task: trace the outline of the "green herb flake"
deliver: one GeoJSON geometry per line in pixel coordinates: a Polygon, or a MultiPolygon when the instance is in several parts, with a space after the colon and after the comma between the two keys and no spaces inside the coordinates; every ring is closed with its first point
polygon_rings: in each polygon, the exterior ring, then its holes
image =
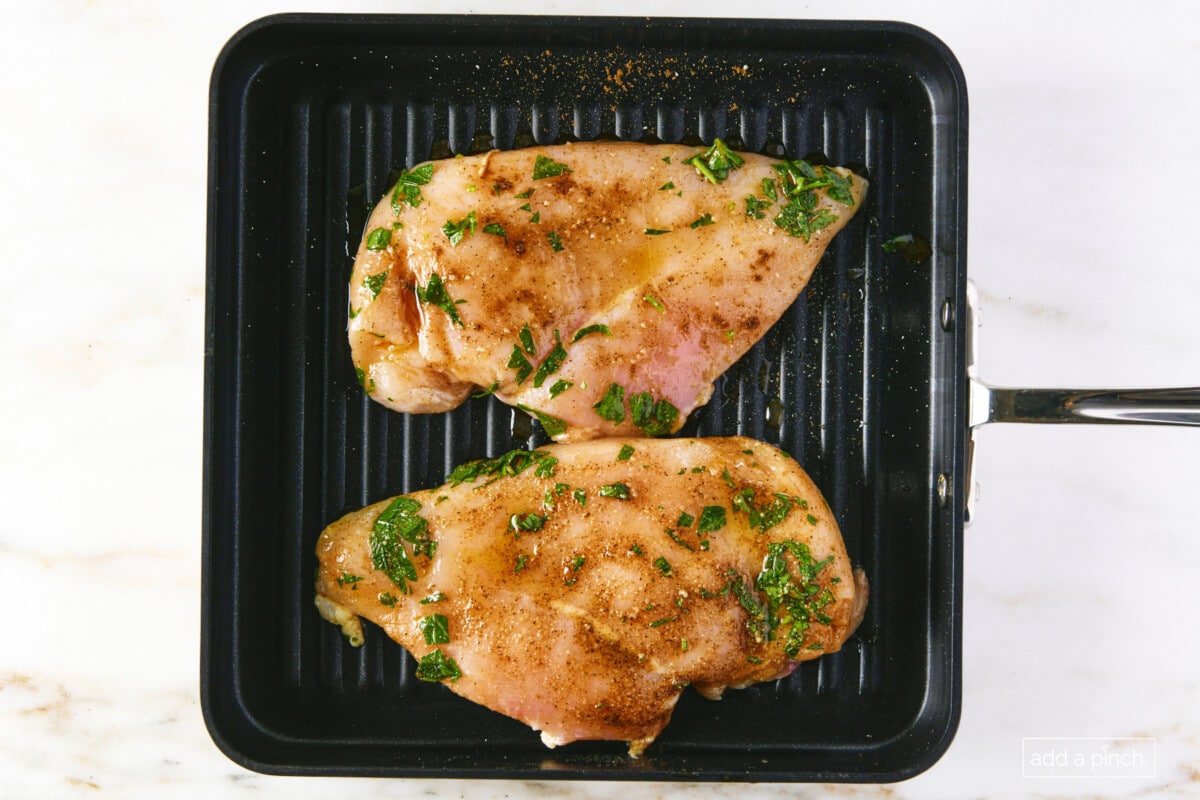
{"type": "Polygon", "coordinates": [[[571,339],[572,344],[577,342],[588,335],[599,333],[605,336],[612,336],[612,332],[607,325],[597,323],[582,328],[575,332],[571,339]]]}
{"type": "Polygon", "coordinates": [[[642,429],[643,433],[648,436],[660,436],[670,432],[679,415],[678,409],[665,398],[656,402],[651,394],[647,392],[643,392],[632,395],[629,400],[631,419],[634,425],[642,429]]]}
{"type": "Polygon", "coordinates": [[[389,592],[383,592],[378,595],[379,602],[384,606],[390,608],[394,608],[398,601],[396,597],[389,592]]]}
{"type": "Polygon", "coordinates": [[[573,572],[578,572],[582,568],[586,561],[586,557],[582,555],[575,555],[572,560],[571,568],[573,572]]]}
{"type": "Polygon", "coordinates": [[[678,621],[679,617],[677,615],[672,617],[659,619],[654,621],[649,624],[649,627],[654,628],[660,627],[660,626],[678,621]]]}
{"type": "Polygon", "coordinates": [[[528,558],[528,554],[519,554],[517,557],[514,569],[514,574],[519,573],[525,569],[527,565],[528,558]]]}
{"type": "Polygon", "coordinates": [[[745,216],[754,219],[765,219],[765,215],[764,210],[774,204],[768,200],[763,200],[751,195],[744,197],[745,207],[745,216]]]}
{"type": "Polygon", "coordinates": [[[445,594],[439,591],[424,598],[419,601],[421,605],[426,605],[440,602],[445,600],[445,594]]]}
{"type": "Polygon", "coordinates": [[[482,230],[484,233],[505,238],[507,237],[506,231],[500,223],[496,223],[489,223],[483,226],[482,230]]]}
{"type": "Polygon", "coordinates": [[[676,187],[674,183],[669,181],[659,188],[659,191],[665,191],[674,190],[676,187]]]}
{"type": "Polygon", "coordinates": [[[660,556],[653,561],[654,566],[658,568],[661,574],[666,577],[673,577],[673,571],[671,565],[665,558],[660,556]]]}
{"type": "Polygon", "coordinates": [[[531,204],[527,203],[520,206],[518,210],[520,210],[528,212],[532,212],[531,204]]]}
{"type": "Polygon", "coordinates": [[[515,195],[516,198],[521,199],[529,199],[532,195],[534,193],[534,189],[531,188],[519,194],[515,195]]]}
{"type": "Polygon", "coordinates": [[[342,586],[350,585],[353,591],[357,589],[356,584],[364,579],[360,576],[344,572],[343,572],[337,579],[337,585],[342,586]]]}
{"type": "Polygon", "coordinates": [[[758,657],[751,655],[747,655],[745,660],[749,663],[758,665],[762,663],[762,659],[758,657]]]}
{"type": "Polygon", "coordinates": [[[391,207],[394,214],[400,214],[404,202],[414,208],[419,206],[422,201],[420,186],[427,185],[432,178],[434,167],[433,163],[427,163],[410,170],[402,171],[391,197],[391,207]]]}
{"type": "Polygon", "coordinates": [[[439,275],[435,272],[431,276],[426,287],[416,286],[416,292],[420,302],[441,308],[451,319],[453,323],[460,327],[465,327],[457,309],[457,302],[452,299],[439,275]]]}
{"type": "Polygon", "coordinates": [[[713,219],[711,213],[705,213],[691,223],[690,224],[690,228],[694,229],[715,224],[713,219]]]}
{"type": "Polygon", "coordinates": [[[680,638],[680,650],[683,652],[687,652],[689,649],[689,644],[687,638],[680,638]]]}
{"type": "Polygon", "coordinates": [[[372,299],[377,298],[380,293],[389,273],[385,271],[364,277],[363,281],[363,285],[371,293],[372,299]]]}
{"type": "Polygon", "coordinates": [[[547,234],[547,238],[554,252],[560,252],[564,250],[564,245],[558,233],[552,231],[547,234]]]}
{"type": "Polygon", "coordinates": [[[625,484],[621,482],[614,482],[616,483],[602,485],[599,490],[600,497],[604,497],[621,500],[629,500],[631,496],[629,487],[625,484]]]}
{"type": "Polygon", "coordinates": [[[635,543],[630,548],[630,552],[638,556],[642,556],[644,553],[642,549],[639,545],[635,543]]]}
{"type": "Polygon", "coordinates": [[[776,184],[774,180],[770,178],[762,178],[762,186],[763,194],[773,202],[778,201],[778,195],[776,189],[776,184]]]}
{"type": "Polygon", "coordinates": [[[665,156],[661,159],[664,163],[671,164],[671,157],[669,156],[665,156]]]}
{"type": "Polygon", "coordinates": [[[392,232],[389,228],[380,227],[371,231],[368,235],[366,241],[366,248],[371,251],[381,251],[386,249],[390,245],[392,232]]]}
{"type": "Polygon", "coordinates": [[[514,345],[513,351],[507,364],[507,367],[516,371],[515,379],[518,386],[533,373],[533,367],[519,345],[514,345]]]}
{"type": "Polygon", "coordinates": [[[554,331],[555,345],[538,367],[534,375],[533,386],[538,389],[542,386],[547,377],[558,370],[567,356],[567,352],[563,346],[559,332],[556,328],[554,331]]]}
{"type": "Polygon", "coordinates": [[[710,505],[703,508],[701,512],[697,529],[697,533],[705,533],[718,531],[724,528],[726,524],[726,510],[724,506],[710,505]]]}
{"type": "Polygon", "coordinates": [[[434,543],[430,540],[427,521],[416,513],[422,507],[419,502],[404,496],[399,496],[390,503],[375,521],[369,539],[369,548],[374,568],[385,573],[403,594],[408,594],[407,581],[415,581],[417,577],[416,570],[404,546],[405,541],[414,545],[414,554],[423,553],[431,556],[434,543]]]}
{"type": "Polygon", "coordinates": [[[694,167],[700,176],[714,184],[722,182],[728,177],[728,173],[741,167],[744,163],[744,159],[730,149],[720,138],[716,138],[709,148],[690,157],[683,162],[694,167]]]}
{"type": "Polygon", "coordinates": [[[538,212],[534,212],[529,221],[533,224],[540,224],[540,211],[538,212]]]}
{"type": "Polygon", "coordinates": [[[808,630],[814,624],[829,625],[833,620],[823,610],[834,601],[833,594],[820,584],[819,575],[834,560],[832,555],[820,561],[814,560],[807,545],[788,540],[771,543],[761,571],[755,582],[755,588],[764,594],[766,599],[764,618],[770,621],[772,634],[777,628],[787,625],[788,629],[783,645],[784,652],[794,659],[805,645],[808,630]],[[790,554],[795,564],[794,573],[785,556],[790,554]]]}
{"type": "Polygon", "coordinates": [[[690,544],[686,542],[672,529],[666,529],[665,532],[675,543],[689,551],[694,552],[695,549],[690,544]]]}
{"type": "Polygon", "coordinates": [[[418,626],[424,637],[426,644],[443,644],[451,642],[448,630],[448,619],[442,614],[433,614],[419,619],[418,626]]]}
{"type": "Polygon", "coordinates": [[[812,525],[818,525],[818,518],[810,513],[806,515],[807,521],[812,525]]]}
{"type": "Polygon", "coordinates": [[[365,394],[370,394],[375,390],[376,386],[373,378],[368,378],[367,373],[360,367],[354,367],[359,386],[365,394]]]}
{"type": "Polygon", "coordinates": [[[615,424],[623,423],[626,415],[624,406],[625,388],[612,382],[599,402],[592,407],[600,417],[615,424]]]}
{"type": "Polygon", "coordinates": [[[667,229],[645,228],[643,232],[646,235],[656,236],[670,233],[671,231],[667,229]]]}
{"type": "Polygon", "coordinates": [[[519,333],[518,338],[522,347],[528,355],[532,356],[536,355],[537,351],[536,345],[530,328],[527,322],[519,333]]]}
{"type": "Polygon", "coordinates": [[[572,491],[572,496],[574,500],[582,506],[586,506],[587,502],[587,495],[586,490],[578,488],[572,491]]]}
{"type": "Polygon", "coordinates": [[[490,478],[484,486],[502,478],[518,475],[531,467],[535,467],[534,474],[538,477],[553,477],[558,459],[544,451],[516,449],[496,458],[488,459],[478,459],[464,463],[456,467],[447,477],[447,482],[456,487],[464,483],[473,483],[481,477],[490,478]]]}
{"type": "Polygon", "coordinates": [[[448,679],[453,683],[463,676],[461,670],[453,658],[446,655],[440,648],[429,653],[420,659],[416,673],[418,679],[429,682],[440,682],[448,679]]]}
{"type": "Polygon", "coordinates": [[[627,461],[631,458],[635,451],[635,450],[630,444],[624,444],[620,449],[616,458],[617,461],[627,461]]]}
{"type": "Polygon", "coordinates": [[[442,231],[448,238],[451,246],[457,246],[464,238],[469,233],[474,234],[476,230],[477,222],[476,212],[472,210],[462,219],[456,222],[451,220],[446,222],[442,227],[442,231]]]}
{"type": "Polygon", "coordinates": [[[536,532],[542,529],[548,517],[534,512],[529,512],[525,514],[516,513],[511,515],[509,519],[509,530],[513,532],[515,538],[519,538],[521,532],[536,532]]]}
{"type": "Polygon", "coordinates": [[[556,177],[573,172],[567,165],[542,155],[538,155],[536,158],[533,171],[533,180],[539,180],[552,177],[556,177]]]}
{"type": "Polygon", "coordinates": [[[495,393],[499,387],[499,380],[493,382],[490,386],[485,389],[472,393],[471,398],[480,398],[488,396],[495,393]]]}
{"type": "Polygon", "coordinates": [[[575,384],[571,381],[560,379],[550,386],[549,392],[552,399],[561,394],[575,384]]]}
{"type": "Polygon", "coordinates": [[[676,524],[679,527],[687,528],[691,526],[695,520],[693,516],[685,511],[680,514],[676,524]]]}
{"type": "Polygon", "coordinates": [[[659,299],[652,295],[648,294],[643,297],[643,301],[649,304],[659,312],[662,313],[666,311],[664,304],[659,299]]]}
{"type": "Polygon", "coordinates": [[[548,436],[554,437],[565,433],[567,429],[566,421],[549,414],[522,404],[516,406],[521,410],[533,416],[537,419],[548,436]]]}

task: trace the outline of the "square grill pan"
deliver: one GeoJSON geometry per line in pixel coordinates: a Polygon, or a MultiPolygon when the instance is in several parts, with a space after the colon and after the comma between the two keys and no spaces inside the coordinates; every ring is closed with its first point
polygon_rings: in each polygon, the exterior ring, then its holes
{"type": "Polygon", "coordinates": [[[205,718],[214,740],[232,759],[256,771],[290,774],[565,779],[829,781],[896,781],[926,769],[946,750],[957,726],[960,698],[960,594],[966,383],[963,334],[953,322],[965,299],[966,96],[962,73],[946,46],[921,29],[893,23],[522,17],[285,15],[258,20],[234,36],[216,62],[211,84],[206,346],[204,523],[201,688],[205,718]],[[870,199],[830,247],[812,282],[782,320],[719,381],[711,402],[694,414],[680,436],[749,435],[794,453],[825,493],[841,525],[850,556],[869,573],[873,591],[865,622],[842,651],[805,664],[785,680],[728,693],[717,703],[686,691],[667,730],[640,760],[628,759],[623,743],[580,743],[548,751],[527,727],[414,678],[412,658],[370,625],[365,646],[354,650],[313,610],[314,543],[323,527],[346,512],[391,495],[437,485],[457,462],[547,442],[539,427],[493,398],[472,399],[448,414],[412,416],[390,412],[362,396],[346,344],[347,280],[367,212],[404,166],[459,153],[602,138],[700,144],[718,135],[740,149],[853,165],[871,178],[870,199]],[[880,247],[889,236],[912,233],[930,241],[932,256],[915,265],[880,247]]]}

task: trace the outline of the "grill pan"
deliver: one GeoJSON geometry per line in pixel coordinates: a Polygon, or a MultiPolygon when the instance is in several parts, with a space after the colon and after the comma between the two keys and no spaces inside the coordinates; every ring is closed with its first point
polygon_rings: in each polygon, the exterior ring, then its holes
{"type": "Polygon", "coordinates": [[[962,72],[946,46],[919,28],[889,23],[522,17],[284,15],[261,20],[240,31],[219,55],[211,83],[205,415],[205,468],[201,687],[205,719],[216,744],[237,763],[267,773],[431,777],[782,781],[897,781],[928,768],[950,745],[960,714],[961,560],[969,434],[966,317],[966,93],[962,72]],[[742,149],[853,166],[871,178],[870,199],[830,247],[812,282],[782,320],[718,382],[711,402],[694,414],[680,436],[749,435],[793,453],[822,489],[840,523],[851,558],[869,573],[873,591],[865,622],[842,651],[804,664],[788,679],[729,693],[716,704],[686,691],[668,728],[641,759],[630,760],[622,743],[583,743],[547,750],[527,727],[414,678],[411,658],[377,629],[355,650],[313,610],[314,541],[323,527],[347,511],[395,494],[438,485],[454,464],[548,441],[528,418],[491,398],[473,399],[448,414],[412,416],[388,412],[358,389],[346,341],[347,277],[368,210],[403,166],[458,153],[600,138],[702,144],[717,136],[742,149]],[[900,233],[928,240],[929,255],[916,264],[880,246],[900,233]]]}

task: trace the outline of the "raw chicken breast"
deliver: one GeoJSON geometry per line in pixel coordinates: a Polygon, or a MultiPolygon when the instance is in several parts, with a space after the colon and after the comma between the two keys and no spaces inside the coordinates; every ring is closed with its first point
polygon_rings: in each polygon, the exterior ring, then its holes
{"type": "Polygon", "coordinates": [[[659,435],[677,430],[711,396],[713,381],[750,348],[797,298],[828,244],[860,207],[867,182],[845,170],[731,152],[718,139],[711,148],[607,142],[570,144],[430,162],[406,172],[370,216],[351,277],[349,337],[359,379],[369,396],[395,410],[416,413],[442,412],[459,405],[476,386],[535,415],[553,438],[564,441],[615,435],[659,435]]]}
{"type": "Polygon", "coordinates": [[[662,731],[686,685],[715,700],[723,690],[787,676],[798,663],[839,649],[861,621],[867,598],[867,579],[852,567],[832,513],[807,475],[788,455],[757,441],[735,437],[704,439],[612,439],[557,445],[463,465],[452,473],[447,484],[372,505],[331,524],[319,537],[316,603],[324,617],[341,626],[353,645],[364,641],[359,616],[376,623],[418,659],[417,677],[446,683],[456,693],[538,729],[548,747],[587,739],[626,740],[636,756],[662,731]]]}

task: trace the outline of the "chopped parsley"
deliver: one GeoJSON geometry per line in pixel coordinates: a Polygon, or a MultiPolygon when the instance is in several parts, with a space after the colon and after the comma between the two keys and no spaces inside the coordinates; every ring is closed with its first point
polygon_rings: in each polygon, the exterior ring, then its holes
{"type": "Polygon", "coordinates": [[[533,386],[537,389],[541,387],[548,376],[557,371],[561,366],[567,355],[560,338],[559,331],[555,328],[554,333],[556,344],[541,363],[534,374],[533,386]]]}
{"type": "Polygon", "coordinates": [[[617,383],[611,383],[600,401],[592,406],[601,418],[616,424],[622,423],[626,417],[624,405],[625,389],[617,383]]]}
{"type": "Polygon", "coordinates": [[[627,461],[631,458],[635,451],[635,450],[630,444],[624,444],[620,449],[616,458],[617,461],[627,461]]]}
{"type": "Polygon", "coordinates": [[[734,494],[732,505],[735,511],[740,511],[747,514],[750,527],[764,532],[784,521],[791,511],[795,504],[794,500],[786,494],[776,493],[773,500],[761,509],[755,506],[755,491],[751,488],[744,488],[734,494]]]}
{"type": "Polygon", "coordinates": [[[575,555],[572,560],[572,564],[571,567],[572,571],[576,572],[580,570],[586,561],[586,557],[582,555],[575,555]]]}
{"type": "Polygon", "coordinates": [[[447,617],[440,614],[432,614],[419,620],[418,625],[424,637],[426,644],[444,644],[450,642],[447,617]]]}
{"type": "Polygon", "coordinates": [[[674,183],[669,181],[659,188],[659,191],[665,191],[674,190],[676,187],[674,183]]]}
{"type": "Polygon", "coordinates": [[[441,309],[451,318],[452,322],[460,327],[465,327],[457,309],[457,304],[450,296],[440,276],[436,272],[431,275],[426,287],[416,286],[416,292],[419,300],[423,303],[433,305],[441,309]]]}
{"type": "Polygon", "coordinates": [[[771,543],[761,571],[755,582],[755,587],[767,597],[766,607],[770,611],[763,616],[769,620],[771,632],[782,625],[790,626],[782,649],[789,657],[796,658],[804,644],[807,633],[813,623],[828,625],[833,621],[823,610],[835,600],[831,591],[819,583],[818,574],[835,559],[832,555],[815,562],[807,545],[788,540],[771,543]],[[796,563],[796,575],[790,569],[784,553],[790,553],[796,563]]]}
{"type": "Polygon", "coordinates": [[[389,274],[387,270],[363,278],[363,285],[371,293],[372,299],[377,298],[389,274]]]}
{"type": "Polygon", "coordinates": [[[473,210],[462,219],[456,222],[449,220],[442,226],[442,230],[449,239],[451,246],[457,246],[468,233],[474,234],[476,230],[477,222],[476,212],[473,210]]]}
{"type": "Polygon", "coordinates": [[[657,298],[654,295],[648,294],[643,297],[643,301],[649,304],[659,312],[661,313],[665,312],[665,305],[657,298]]]}
{"type": "Polygon", "coordinates": [[[473,460],[457,466],[447,477],[446,481],[455,487],[465,483],[472,483],[481,477],[492,478],[483,485],[487,485],[501,478],[514,476],[520,474],[531,467],[535,467],[535,476],[540,477],[553,477],[558,459],[545,451],[516,449],[496,458],[473,460]]]}
{"type": "Polygon", "coordinates": [[[677,615],[672,617],[659,619],[654,621],[649,624],[649,627],[654,628],[667,624],[678,621],[679,617],[677,615]]]}
{"type": "Polygon", "coordinates": [[[540,224],[541,220],[540,219],[540,211],[534,212],[529,221],[533,224],[540,224]]]}
{"type": "Polygon", "coordinates": [[[846,206],[854,203],[850,179],[825,166],[818,168],[803,160],[790,161],[786,160],[772,166],[779,175],[784,197],[788,200],[774,220],[774,224],[788,232],[790,236],[801,237],[807,242],[815,232],[829,226],[839,218],[828,209],[819,205],[816,190],[823,189],[829,198],[846,206]]]}
{"type": "Polygon", "coordinates": [[[518,385],[519,385],[533,373],[533,367],[519,345],[514,345],[513,351],[507,364],[507,367],[516,371],[515,379],[518,385]]]}
{"type": "Polygon", "coordinates": [[[366,394],[371,394],[376,387],[373,378],[369,378],[364,370],[360,367],[355,366],[356,377],[362,391],[366,394]]]}
{"type": "Polygon", "coordinates": [[[670,564],[665,557],[660,556],[653,561],[654,566],[658,568],[661,574],[666,577],[670,577],[673,576],[673,571],[670,564]]]}
{"type": "Polygon", "coordinates": [[[573,172],[567,165],[542,155],[538,155],[536,158],[533,171],[533,179],[538,180],[552,177],[556,177],[573,172]]]}
{"type": "Polygon", "coordinates": [[[596,333],[611,337],[612,333],[608,326],[603,324],[593,324],[577,330],[571,339],[571,343],[575,343],[586,336],[596,333]]]}
{"type": "Polygon", "coordinates": [[[711,213],[705,213],[699,217],[690,224],[690,228],[694,229],[715,224],[713,219],[711,213]]]}
{"type": "Polygon", "coordinates": [[[420,187],[429,183],[432,177],[434,167],[432,163],[427,163],[412,170],[402,171],[391,197],[391,207],[394,213],[400,214],[403,202],[414,208],[419,206],[422,200],[420,187]]]}
{"type": "Polygon", "coordinates": [[[754,219],[764,219],[765,215],[764,210],[774,204],[769,200],[762,200],[752,195],[749,195],[744,198],[745,206],[745,216],[754,219]]]}
{"type": "Polygon", "coordinates": [[[680,515],[676,523],[677,526],[685,528],[690,527],[696,519],[692,515],[684,511],[680,515]]]}
{"type": "Polygon", "coordinates": [[[714,532],[723,529],[726,524],[726,509],[722,506],[710,505],[712,506],[706,506],[702,509],[697,530],[699,533],[714,532]]]}
{"type": "Polygon", "coordinates": [[[643,232],[647,235],[655,236],[667,234],[672,231],[668,229],[645,228],[643,232]]]}
{"type": "Polygon", "coordinates": [[[445,597],[444,593],[439,591],[420,600],[420,604],[431,604],[443,601],[445,597]]]}
{"type": "Polygon", "coordinates": [[[356,584],[364,579],[360,576],[351,574],[343,571],[342,574],[336,579],[339,586],[351,585],[352,590],[356,590],[357,588],[356,584]]]}
{"type": "Polygon", "coordinates": [[[521,345],[527,354],[531,356],[536,355],[537,351],[536,345],[534,340],[528,322],[523,327],[518,336],[521,345]]]}
{"type": "Polygon", "coordinates": [[[642,429],[643,433],[648,436],[660,436],[670,432],[679,415],[678,409],[666,399],[655,401],[652,395],[648,392],[633,394],[629,399],[629,404],[631,419],[634,425],[642,429]]]}
{"type": "Polygon", "coordinates": [[[727,178],[729,172],[741,167],[744,163],[744,159],[734,152],[719,138],[715,138],[711,146],[705,150],[695,154],[687,159],[683,163],[693,166],[701,177],[714,184],[722,182],[727,178]]]}
{"type": "Polygon", "coordinates": [[[420,503],[408,497],[401,496],[394,499],[376,519],[369,537],[369,548],[374,568],[385,573],[403,594],[409,594],[408,581],[415,581],[417,577],[416,570],[402,542],[407,541],[414,544],[414,553],[425,552],[431,556],[434,544],[429,538],[427,521],[416,513],[422,507],[420,503]]]}
{"type": "Polygon", "coordinates": [[[574,500],[582,506],[586,506],[587,502],[587,495],[586,490],[578,488],[572,490],[572,496],[574,500]]]}
{"type": "Polygon", "coordinates": [[[484,233],[506,238],[507,234],[505,229],[501,224],[492,222],[484,225],[482,229],[484,233]]]}
{"type": "Polygon", "coordinates": [[[521,199],[529,199],[535,190],[531,188],[519,194],[515,195],[516,198],[521,199]]]}
{"type": "Polygon", "coordinates": [[[617,482],[610,484],[602,485],[599,490],[600,497],[611,498],[621,500],[629,500],[631,496],[629,487],[625,484],[621,482],[617,482]]]}
{"type": "Polygon", "coordinates": [[[574,385],[573,382],[561,379],[560,379],[550,386],[549,392],[551,398],[554,398],[565,391],[569,388],[574,385]]]}
{"type": "Polygon", "coordinates": [[[665,532],[675,543],[688,550],[694,552],[694,548],[686,542],[672,529],[666,529],[665,532]]]}
{"type": "Polygon", "coordinates": [[[566,432],[567,428],[567,423],[563,420],[541,411],[521,404],[517,404],[519,409],[537,418],[546,434],[552,437],[560,435],[566,432]]]}
{"type": "Polygon", "coordinates": [[[517,557],[514,569],[514,574],[519,573],[525,569],[527,564],[528,558],[528,554],[521,554],[517,557]]]}
{"type": "Polygon", "coordinates": [[[558,252],[564,250],[564,246],[562,242],[561,238],[557,232],[552,231],[547,234],[547,238],[551,246],[553,251],[558,252]]]}
{"type": "Polygon", "coordinates": [[[499,387],[499,380],[493,382],[490,386],[485,389],[472,393],[471,398],[481,398],[495,393],[499,387]]]}
{"type": "Polygon", "coordinates": [[[383,592],[378,595],[379,602],[386,607],[393,608],[397,605],[397,598],[389,592],[383,592]]]}
{"type": "Polygon", "coordinates": [[[762,178],[762,186],[763,194],[773,202],[778,201],[778,195],[776,189],[776,185],[774,180],[770,178],[762,178]]]}
{"type": "Polygon", "coordinates": [[[439,682],[448,679],[453,682],[462,677],[461,670],[453,658],[446,655],[440,648],[429,653],[420,659],[416,673],[416,677],[422,681],[439,682]]]}
{"type": "Polygon", "coordinates": [[[520,532],[536,532],[542,529],[548,517],[532,512],[524,514],[512,514],[509,519],[509,529],[514,533],[514,537],[519,538],[520,532]]]}
{"type": "Polygon", "coordinates": [[[368,235],[366,241],[366,248],[371,251],[380,251],[384,250],[390,245],[392,231],[388,228],[380,227],[371,231],[368,235]]]}

